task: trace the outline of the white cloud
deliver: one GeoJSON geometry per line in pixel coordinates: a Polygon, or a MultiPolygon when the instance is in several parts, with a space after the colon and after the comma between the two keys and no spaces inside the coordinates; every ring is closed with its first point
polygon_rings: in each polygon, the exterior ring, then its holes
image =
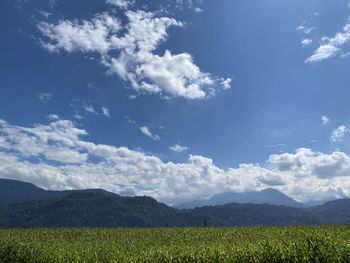
{"type": "Polygon", "coordinates": [[[151,138],[155,141],[159,141],[160,140],[160,136],[156,134],[152,134],[149,129],[148,127],[144,126],[139,128],[142,133],[147,136],[151,138]]]}
{"type": "Polygon", "coordinates": [[[73,21],[65,20],[61,20],[55,25],[43,22],[38,25],[39,29],[49,40],[48,42],[42,43],[45,48],[52,52],[62,50],[69,52],[77,51],[105,53],[109,51],[117,40],[117,36],[115,34],[121,29],[121,25],[118,19],[109,15],[106,13],[96,15],[91,21],[83,20],[81,24],[75,20],[73,21]]]}
{"type": "Polygon", "coordinates": [[[350,130],[347,128],[345,127],[347,126],[341,125],[343,126],[339,126],[337,129],[333,130],[331,135],[330,140],[332,142],[341,142],[345,136],[350,130]]]}
{"type": "Polygon", "coordinates": [[[327,37],[323,37],[321,43],[321,45],[315,51],[312,56],[311,56],[304,61],[307,63],[311,63],[320,62],[327,59],[331,58],[343,53],[342,47],[350,41],[350,22],[343,27],[343,31],[335,34],[335,36],[331,38],[327,37]]]}
{"type": "Polygon", "coordinates": [[[44,11],[38,10],[36,11],[47,19],[51,16],[52,16],[52,13],[44,11]]]}
{"type": "Polygon", "coordinates": [[[168,148],[172,151],[177,152],[178,152],[178,153],[187,151],[188,149],[188,147],[177,144],[175,145],[174,145],[168,148]]]}
{"type": "Polygon", "coordinates": [[[86,135],[85,131],[76,129],[71,121],[57,120],[47,126],[41,125],[37,125],[32,128],[26,128],[14,126],[11,126],[4,122],[0,123],[1,127],[1,133],[0,134],[6,138],[7,146],[7,150],[13,151],[18,153],[23,157],[29,157],[34,156],[38,158],[44,158],[51,161],[55,161],[63,163],[79,163],[87,160],[87,154],[79,152],[79,149],[71,149],[68,147],[62,147],[62,145],[68,145],[73,143],[72,141],[77,139],[81,135],[86,135]],[[50,140],[55,143],[49,144],[50,140]]]}
{"type": "Polygon", "coordinates": [[[127,9],[129,5],[132,5],[133,3],[133,1],[129,0],[106,0],[106,3],[120,8],[127,9]]]}
{"type": "Polygon", "coordinates": [[[32,182],[47,189],[67,189],[100,188],[119,193],[132,193],[151,196],[163,202],[172,203],[207,197],[220,192],[235,191],[259,190],[269,187],[273,187],[299,200],[318,199],[346,196],[350,195],[350,158],[347,154],[337,151],[326,154],[302,148],[293,153],[274,154],[269,157],[265,164],[242,164],[234,168],[222,169],[215,165],[211,159],[202,156],[190,155],[188,161],[182,163],[166,162],[157,157],[123,147],[117,147],[110,145],[96,144],[83,139],[87,132],[76,127],[71,121],[63,120],[54,121],[46,125],[41,124],[30,127],[14,126],[0,119],[0,178],[10,178],[32,182]]]}
{"type": "Polygon", "coordinates": [[[49,93],[37,93],[37,96],[39,100],[43,103],[47,103],[52,100],[53,96],[53,94],[49,93]]]}
{"type": "Polygon", "coordinates": [[[184,8],[188,8],[193,10],[194,12],[199,13],[203,12],[203,9],[199,6],[202,6],[203,2],[203,0],[176,0],[176,4],[177,8],[181,8],[180,9],[184,8]]]}
{"type": "Polygon", "coordinates": [[[327,116],[323,116],[321,117],[322,125],[327,125],[330,121],[330,120],[327,116]]]}
{"type": "Polygon", "coordinates": [[[317,29],[315,26],[309,25],[311,24],[307,22],[303,22],[301,25],[296,28],[297,31],[308,35],[309,34],[313,31],[317,29]]]}
{"type": "Polygon", "coordinates": [[[91,113],[98,115],[97,111],[90,105],[83,105],[83,108],[86,112],[91,113]]]}
{"type": "Polygon", "coordinates": [[[102,114],[107,117],[109,118],[110,117],[110,113],[108,108],[106,107],[102,107],[101,110],[102,110],[102,114]]]}
{"type": "Polygon", "coordinates": [[[55,121],[60,119],[58,115],[54,114],[49,114],[47,117],[48,120],[51,121],[55,121]]]}
{"type": "Polygon", "coordinates": [[[314,53],[314,54],[305,60],[306,63],[310,63],[319,62],[336,56],[341,50],[340,48],[327,44],[323,44],[325,45],[321,45],[314,53]]]}
{"type": "Polygon", "coordinates": [[[80,120],[84,119],[84,117],[77,113],[76,112],[73,116],[74,119],[79,120],[80,120]]]}
{"type": "Polygon", "coordinates": [[[222,78],[220,83],[223,87],[224,90],[227,90],[231,88],[231,84],[232,80],[231,78],[224,79],[222,78]]]}
{"type": "Polygon", "coordinates": [[[195,64],[191,55],[187,53],[173,54],[170,50],[165,50],[164,54],[155,54],[158,46],[168,38],[168,28],[173,27],[184,27],[183,23],[172,18],[166,17],[157,17],[154,13],[141,11],[129,11],[124,11],[128,21],[123,27],[119,20],[111,15],[106,13],[96,15],[90,20],[77,21],[61,20],[56,24],[51,24],[44,22],[39,24],[40,31],[46,38],[46,42],[43,41],[43,46],[50,51],[63,51],[70,52],[79,51],[100,54],[102,64],[108,68],[108,72],[117,75],[130,84],[132,89],[138,94],[148,94],[157,93],[165,97],[181,97],[189,99],[201,99],[215,95],[215,86],[222,84],[226,90],[229,86],[231,79],[218,79],[207,73],[201,71],[199,67],[195,64]],[[113,51],[118,51],[116,56],[113,51]]]}
{"type": "Polygon", "coordinates": [[[196,7],[193,9],[196,13],[200,13],[203,12],[203,9],[198,7],[196,7]]]}
{"type": "Polygon", "coordinates": [[[301,45],[303,46],[307,46],[312,44],[313,40],[311,39],[304,39],[301,41],[301,45]]]}
{"type": "Polygon", "coordinates": [[[346,52],[344,53],[343,53],[339,56],[344,59],[349,57],[350,56],[350,52],[346,52]]]}
{"type": "Polygon", "coordinates": [[[315,152],[309,149],[304,148],[300,148],[294,153],[287,153],[271,155],[268,160],[268,162],[270,165],[270,169],[281,172],[291,173],[302,180],[303,177],[313,177],[323,179],[336,178],[346,176],[350,176],[350,157],[346,154],[342,152],[336,151],[330,154],[324,154],[319,152],[315,152]]]}

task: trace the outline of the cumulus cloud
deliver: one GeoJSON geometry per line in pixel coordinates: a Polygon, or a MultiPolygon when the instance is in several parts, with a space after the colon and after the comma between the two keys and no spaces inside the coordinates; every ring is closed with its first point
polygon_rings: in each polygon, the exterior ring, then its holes
{"type": "MultiPolygon", "coordinates": [[[[202,99],[215,94],[215,87],[221,84],[227,90],[230,86],[231,79],[216,78],[210,74],[201,71],[190,54],[186,53],[174,54],[168,49],[162,54],[155,53],[159,45],[166,41],[169,27],[184,27],[183,23],[172,18],[166,17],[159,17],[154,13],[150,12],[125,10],[125,14],[128,22],[124,25],[115,17],[107,13],[97,14],[90,20],[77,21],[61,20],[54,24],[43,22],[38,26],[45,38],[42,42],[43,46],[50,51],[55,52],[63,51],[68,52],[80,51],[86,53],[95,53],[100,55],[102,64],[107,67],[109,73],[118,75],[121,79],[130,84],[131,88],[138,94],[150,94],[155,93],[160,94],[164,97],[181,97],[189,99],[202,99]]],[[[121,2],[112,0],[108,2],[121,2]]]]}
{"type": "Polygon", "coordinates": [[[175,145],[174,145],[168,148],[172,151],[177,152],[181,153],[179,152],[184,152],[188,150],[188,147],[177,144],[175,145]]]}
{"type": "Polygon", "coordinates": [[[96,15],[91,21],[83,20],[81,24],[77,21],[61,20],[55,25],[43,22],[38,25],[39,30],[50,40],[48,42],[42,43],[45,48],[52,52],[62,50],[69,52],[77,51],[105,53],[111,49],[117,38],[115,34],[121,29],[120,21],[116,18],[106,13],[96,15]]]}
{"type": "Polygon", "coordinates": [[[311,63],[320,62],[330,58],[335,57],[342,54],[343,52],[342,47],[350,41],[350,22],[343,27],[343,28],[342,32],[336,33],[335,36],[331,37],[332,38],[327,37],[323,37],[321,41],[321,45],[317,48],[311,56],[304,61],[307,63],[311,63]]]}
{"type": "Polygon", "coordinates": [[[342,125],[343,126],[339,126],[337,129],[333,130],[331,135],[330,140],[332,142],[341,142],[347,133],[350,131],[346,126],[342,125]]]}
{"type": "Polygon", "coordinates": [[[243,164],[233,168],[223,169],[214,164],[213,160],[202,156],[190,155],[187,161],[182,163],[166,162],[157,157],[123,147],[92,143],[83,138],[88,134],[85,130],[76,127],[73,122],[66,120],[56,120],[45,125],[41,123],[31,127],[15,126],[0,119],[0,177],[29,181],[47,189],[68,189],[101,188],[118,193],[127,194],[148,195],[170,204],[195,199],[208,197],[221,192],[233,191],[238,192],[253,190],[259,190],[269,187],[273,187],[299,200],[319,199],[349,195],[350,191],[350,158],[347,154],[337,151],[327,154],[322,153],[303,148],[292,153],[272,154],[264,164],[243,164]]]}
{"type": "Polygon", "coordinates": [[[321,117],[322,125],[324,125],[324,126],[328,124],[330,121],[330,119],[326,116],[325,115],[321,117]]]}
{"type": "Polygon", "coordinates": [[[151,133],[148,127],[144,126],[139,128],[141,132],[145,135],[149,137],[155,141],[159,141],[160,140],[160,136],[156,134],[151,133]]]}

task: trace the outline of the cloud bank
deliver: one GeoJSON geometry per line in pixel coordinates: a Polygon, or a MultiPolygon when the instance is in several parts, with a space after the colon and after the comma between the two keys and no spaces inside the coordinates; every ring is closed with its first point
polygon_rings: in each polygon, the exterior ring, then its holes
{"type": "Polygon", "coordinates": [[[242,164],[234,168],[223,169],[215,165],[212,159],[196,155],[190,155],[187,161],[182,163],[166,162],[159,158],[142,152],[122,147],[93,143],[85,139],[88,134],[84,129],[76,127],[72,121],[56,119],[47,124],[38,124],[31,127],[23,127],[10,124],[0,119],[0,177],[28,181],[47,189],[68,189],[101,188],[118,193],[123,193],[127,192],[139,195],[147,195],[170,204],[207,197],[220,192],[233,191],[240,192],[250,190],[260,190],[268,187],[272,187],[282,191],[299,200],[319,199],[344,196],[350,194],[350,157],[345,153],[338,151],[327,154],[303,148],[299,149],[292,153],[275,154],[270,156],[264,164],[242,164]]]}

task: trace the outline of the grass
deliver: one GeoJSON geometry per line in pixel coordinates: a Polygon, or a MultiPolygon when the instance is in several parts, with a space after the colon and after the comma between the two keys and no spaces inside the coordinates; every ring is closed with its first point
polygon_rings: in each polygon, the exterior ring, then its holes
{"type": "Polygon", "coordinates": [[[188,229],[180,228],[144,229],[26,229],[0,230],[0,263],[48,263],[123,262],[143,262],[147,263],[168,262],[188,263],[213,262],[316,262],[350,262],[350,226],[328,226],[326,227],[256,228],[194,228],[188,229]]]}

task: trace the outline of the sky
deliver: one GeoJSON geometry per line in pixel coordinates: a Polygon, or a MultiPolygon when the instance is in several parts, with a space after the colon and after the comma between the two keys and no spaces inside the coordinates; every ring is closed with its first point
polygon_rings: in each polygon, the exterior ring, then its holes
{"type": "Polygon", "coordinates": [[[17,179],[33,183],[40,187],[57,190],[70,189],[101,188],[123,195],[148,195],[168,204],[175,204],[192,200],[207,198],[218,193],[231,191],[238,192],[275,188],[299,201],[320,200],[350,196],[350,88],[350,2],[346,0],[323,1],[319,0],[152,0],[83,0],[79,1],[61,0],[16,0],[0,2],[0,17],[2,28],[0,43],[0,178],[17,179]]]}

